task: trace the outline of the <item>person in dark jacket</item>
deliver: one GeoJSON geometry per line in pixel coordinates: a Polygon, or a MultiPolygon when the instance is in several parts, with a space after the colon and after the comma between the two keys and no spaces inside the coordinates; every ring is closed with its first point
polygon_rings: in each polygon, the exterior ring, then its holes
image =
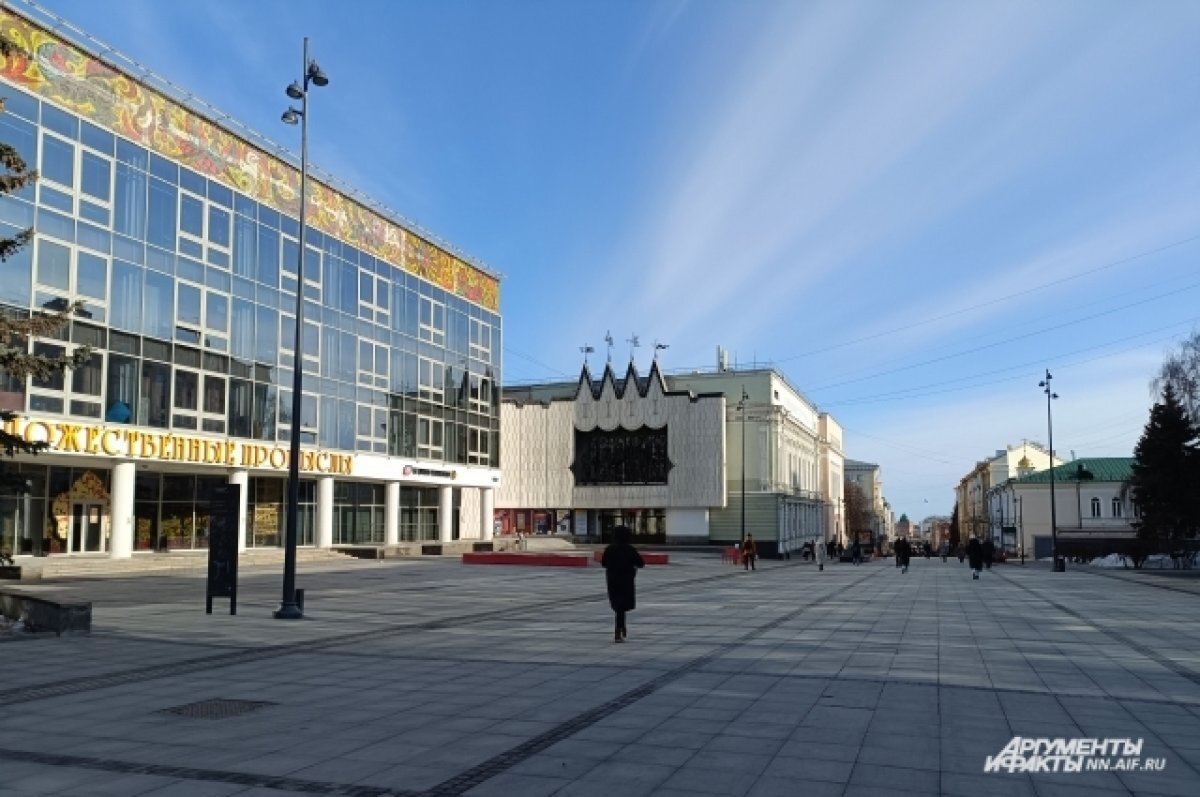
{"type": "Polygon", "coordinates": [[[973,537],[967,542],[966,550],[968,562],[973,574],[973,579],[978,579],[981,570],[983,566],[983,546],[978,538],[973,537]]]}
{"type": "Polygon", "coordinates": [[[983,562],[986,569],[990,569],[995,557],[995,544],[990,538],[982,543],[982,550],[983,562]]]}
{"type": "Polygon", "coordinates": [[[756,570],[757,547],[752,534],[747,534],[743,543],[742,552],[743,561],[745,570],[756,570]]]}
{"type": "Polygon", "coordinates": [[[911,546],[909,542],[906,538],[900,538],[896,540],[894,548],[896,559],[896,565],[902,569],[902,573],[906,573],[908,568],[911,556],[911,546]]]}
{"type": "Polygon", "coordinates": [[[606,572],[606,584],[610,605],[615,614],[614,642],[623,642],[627,635],[626,622],[626,613],[635,609],[636,605],[635,579],[637,570],[645,566],[643,559],[631,543],[632,532],[627,526],[618,526],[613,530],[614,542],[605,549],[601,562],[606,572]]]}

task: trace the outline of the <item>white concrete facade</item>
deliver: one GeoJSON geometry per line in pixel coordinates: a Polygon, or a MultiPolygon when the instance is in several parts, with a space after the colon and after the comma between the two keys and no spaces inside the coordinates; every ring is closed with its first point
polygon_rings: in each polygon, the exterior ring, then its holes
{"type": "Polygon", "coordinates": [[[500,408],[506,443],[501,452],[501,469],[506,479],[495,491],[495,510],[541,508],[573,512],[577,533],[596,533],[589,523],[579,528],[590,509],[614,511],[655,509],[664,513],[667,540],[707,537],[707,510],[725,505],[725,397],[713,394],[698,396],[688,391],[669,390],[656,366],[643,381],[631,366],[622,379],[608,367],[597,385],[585,369],[573,393],[565,394],[560,384],[553,400],[525,402],[506,400],[500,408]],[[666,430],[669,467],[665,482],[648,484],[577,484],[575,476],[577,434],[638,430],[666,430]]]}

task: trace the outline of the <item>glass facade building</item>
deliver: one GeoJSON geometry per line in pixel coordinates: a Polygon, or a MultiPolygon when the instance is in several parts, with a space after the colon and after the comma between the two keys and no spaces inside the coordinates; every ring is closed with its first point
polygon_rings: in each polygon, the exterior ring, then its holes
{"type": "Polygon", "coordinates": [[[291,158],[247,131],[220,125],[203,109],[162,89],[153,75],[122,68],[116,53],[97,53],[58,33],[45,20],[0,8],[1,33],[19,49],[0,68],[0,141],[12,146],[41,175],[35,183],[0,199],[0,236],[34,229],[33,241],[0,267],[0,311],[18,317],[80,305],[70,323],[51,336],[10,343],[50,357],[89,348],[84,365],[46,379],[0,377],[0,408],[17,414],[9,430],[49,444],[45,453],[8,463],[26,479],[26,493],[0,496],[0,548],[22,553],[130,552],[205,547],[209,498],[218,483],[243,484],[245,546],[280,545],[290,425],[300,423],[302,448],[301,544],[381,544],[406,540],[486,539],[491,533],[490,493],[499,478],[499,401],[501,334],[498,279],[325,180],[310,182],[305,252],[299,253],[298,171],[291,158]],[[290,418],[293,368],[303,368],[302,416],[290,418]],[[305,298],[301,353],[294,352],[296,292],[305,298]]]}

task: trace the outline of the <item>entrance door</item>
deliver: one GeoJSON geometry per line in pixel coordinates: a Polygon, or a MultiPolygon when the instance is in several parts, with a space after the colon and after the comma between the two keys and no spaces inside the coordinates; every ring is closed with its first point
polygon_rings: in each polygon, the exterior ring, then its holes
{"type": "Polygon", "coordinates": [[[105,552],[107,544],[103,526],[104,516],[103,507],[101,503],[79,501],[72,503],[70,540],[68,551],[72,553],[85,552],[105,552]]]}

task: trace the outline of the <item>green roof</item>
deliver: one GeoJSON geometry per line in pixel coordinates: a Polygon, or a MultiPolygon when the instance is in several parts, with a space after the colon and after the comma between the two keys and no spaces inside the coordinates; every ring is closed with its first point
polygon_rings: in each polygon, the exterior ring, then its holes
{"type": "MultiPolygon", "coordinates": [[[[1086,480],[1100,482],[1127,482],[1131,479],[1134,457],[1111,457],[1109,458],[1082,458],[1058,466],[1053,469],[1055,481],[1073,481],[1086,480]],[[1080,472],[1091,474],[1091,478],[1080,478],[1080,472]]],[[[1050,479],[1050,470],[1044,470],[1013,480],[1018,484],[1048,483],[1050,479]]]]}

